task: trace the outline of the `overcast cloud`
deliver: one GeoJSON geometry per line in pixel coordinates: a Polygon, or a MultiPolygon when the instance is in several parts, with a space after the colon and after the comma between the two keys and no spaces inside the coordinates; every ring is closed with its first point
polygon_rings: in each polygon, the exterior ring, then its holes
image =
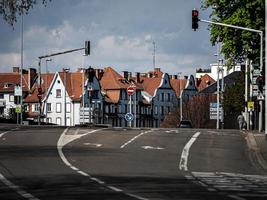
{"type": "MultiPolygon", "coordinates": [[[[215,61],[214,55],[216,48],[211,46],[209,39],[209,32],[206,24],[199,23],[199,28],[196,32],[191,29],[191,11],[194,7],[200,10],[201,4],[201,0],[74,0],[52,0],[47,7],[39,4],[32,9],[28,15],[24,17],[24,64],[25,68],[37,66],[39,56],[61,51],[83,47],[86,40],[91,40],[91,55],[85,57],[83,51],[59,56],[52,58],[52,62],[49,62],[49,71],[55,71],[60,70],[64,67],[69,67],[74,71],[80,66],[103,68],[107,66],[111,66],[119,72],[127,70],[133,72],[141,71],[146,72],[153,69],[153,40],[156,44],[156,67],[160,67],[163,71],[172,74],[176,74],[181,71],[184,75],[194,74],[197,68],[208,68],[210,63],[215,61]]],[[[14,30],[1,19],[0,24],[0,71],[11,71],[13,66],[20,66],[21,21],[19,18],[14,30]]],[[[209,13],[200,11],[200,17],[204,19],[208,19],[209,13]]],[[[41,64],[44,66],[45,62],[41,64]]]]}

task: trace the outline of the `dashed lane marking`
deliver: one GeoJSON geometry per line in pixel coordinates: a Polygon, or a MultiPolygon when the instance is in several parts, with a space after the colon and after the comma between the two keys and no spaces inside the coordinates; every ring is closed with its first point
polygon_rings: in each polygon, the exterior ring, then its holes
{"type": "Polygon", "coordinates": [[[183,149],[180,160],[179,167],[180,170],[188,171],[188,166],[187,166],[189,154],[189,151],[192,145],[198,137],[200,134],[200,132],[196,132],[187,143],[183,149]]]}
{"type": "Polygon", "coordinates": [[[108,185],[103,181],[95,177],[94,177],[87,173],[82,171],[81,170],[74,166],[68,161],[63,152],[63,147],[70,142],[80,138],[83,136],[102,130],[104,130],[105,129],[101,129],[93,130],[81,135],[74,135],[76,136],[70,135],[66,135],[68,128],[66,128],[59,138],[57,145],[58,152],[60,157],[65,164],[66,165],[72,169],[83,176],[87,177],[91,180],[111,190],[115,192],[120,192],[126,195],[134,198],[140,200],[149,200],[149,199],[136,195],[130,193],[126,193],[121,189],[111,185],[108,185]]]}

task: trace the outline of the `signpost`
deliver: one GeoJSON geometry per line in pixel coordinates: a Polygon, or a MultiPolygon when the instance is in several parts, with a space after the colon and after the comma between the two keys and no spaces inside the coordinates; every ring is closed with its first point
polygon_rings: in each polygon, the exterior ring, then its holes
{"type": "MultiPolygon", "coordinates": [[[[210,119],[213,120],[217,119],[217,102],[214,102],[210,103],[210,119]]],[[[222,119],[222,109],[220,105],[219,108],[219,119],[222,119]]]]}
{"type": "Polygon", "coordinates": [[[130,97],[130,105],[129,114],[128,112],[125,116],[126,122],[127,120],[126,117],[126,116],[131,118],[128,118],[132,120],[127,121],[130,123],[129,124],[129,127],[132,127],[132,121],[134,117],[133,118],[132,109],[132,96],[135,92],[135,87],[133,86],[129,86],[127,89],[127,93],[130,97]],[[132,118],[130,117],[132,116],[132,118]]]}
{"type": "Polygon", "coordinates": [[[129,122],[133,121],[134,117],[132,113],[128,113],[125,115],[125,119],[128,123],[129,122]]]}

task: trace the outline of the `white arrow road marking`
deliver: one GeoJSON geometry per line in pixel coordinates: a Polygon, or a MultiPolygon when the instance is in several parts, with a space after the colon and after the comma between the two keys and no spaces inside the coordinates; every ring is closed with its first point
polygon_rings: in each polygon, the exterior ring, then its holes
{"type": "Polygon", "coordinates": [[[84,145],[90,146],[101,147],[102,145],[103,144],[91,143],[84,143],[84,145]]]}
{"type": "Polygon", "coordinates": [[[189,154],[189,152],[190,148],[200,134],[200,132],[196,132],[187,143],[183,149],[181,156],[179,167],[180,170],[188,171],[188,167],[187,165],[189,154]]]}
{"type": "Polygon", "coordinates": [[[149,131],[142,132],[128,141],[121,146],[120,148],[123,148],[134,141],[135,140],[145,134],[154,131],[152,130],[147,130],[149,131]]]}
{"type": "Polygon", "coordinates": [[[66,128],[59,138],[57,145],[58,152],[60,156],[60,157],[65,164],[73,170],[82,175],[83,176],[87,177],[91,180],[115,192],[121,192],[126,195],[129,196],[130,196],[139,200],[150,200],[137,195],[135,195],[130,193],[126,193],[122,190],[119,188],[107,184],[103,181],[95,177],[94,177],[87,173],[81,170],[74,166],[68,161],[63,152],[63,147],[70,142],[80,138],[83,136],[99,131],[104,129],[99,129],[90,131],[84,134],[78,135],[66,135],[68,128],[66,128]]]}
{"type": "Polygon", "coordinates": [[[147,149],[151,149],[154,150],[152,149],[159,150],[163,150],[165,148],[160,147],[146,146],[144,146],[140,147],[147,150],[147,149]]]}

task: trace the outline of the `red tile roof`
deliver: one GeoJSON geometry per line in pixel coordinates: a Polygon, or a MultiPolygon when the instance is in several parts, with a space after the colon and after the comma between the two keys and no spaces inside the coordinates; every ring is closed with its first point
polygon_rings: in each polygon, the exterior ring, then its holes
{"type": "Polygon", "coordinates": [[[202,78],[196,80],[197,83],[196,84],[199,92],[206,88],[208,86],[216,82],[215,81],[213,78],[212,78],[207,74],[204,75],[200,77],[202,78]]]}
{"type": "MultiPolygon", "coordinates": [[[[16,85],[20,85],[20,73],[0,73],[0,91],[3,92],[13,92],[14,90],[14,86],[16,85]],[[8,84],[8,87],[5,87],[6,84],[8,84]]],[[[23,91],[28,91],[28,74],[23,74],[23,91]]]]}

